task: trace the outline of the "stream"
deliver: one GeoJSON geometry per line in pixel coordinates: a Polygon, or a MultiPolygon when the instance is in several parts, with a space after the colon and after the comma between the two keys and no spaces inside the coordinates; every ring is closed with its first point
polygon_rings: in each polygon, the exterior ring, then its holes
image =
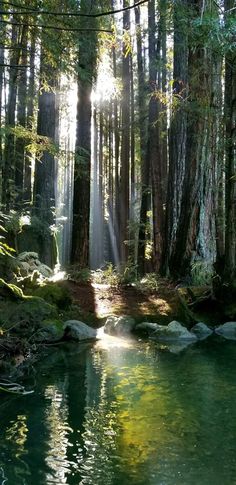
{"type": "Polygon", "coordinates": [[[94,344],[71,345],[49,349],[24,381],[26,388],[34,388],[34,394],[23,396],[0,395],[0,485],[47,485],[51,484],[92,485],[236,485],[236,346],[234,342],[220,340],[195,344],[178,354],[169,352],[165,347],[152,342],[142,342],[111,339],[94,344]]]}

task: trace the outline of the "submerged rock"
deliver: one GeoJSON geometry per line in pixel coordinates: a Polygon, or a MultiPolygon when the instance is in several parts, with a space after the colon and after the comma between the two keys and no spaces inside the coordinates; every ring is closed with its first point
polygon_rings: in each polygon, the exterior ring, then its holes
{"type": "Polygon", "coordinates": [[[171,321],[167,326],[159,325],[158,327],[153,334],[154,335],[151,336],[159,341],[167,342],[182,341],[182,340],[187,341],[197,341],[197,338],[195,334],[190,332],[187,328],[182,325],[177,321],[171,321]]]}
{"type": "Polygon", "coordinates": [[[236,340],[236,322],[226,322],[226,323],[215,328],[215,333],[219,335],[224,337],[224,338],[232,340],[236,340]]]}
{"type": "Polygon", "coordinates": [[[196,335],[198,339],[202,340],[206,338],[211,335],[212,335],[213,331],[204,323],[203,322],[199,322],[191,328],[191,332],[195,334],[196,335]]]}
{"type": "Polygon", "coordinates": [[[135,325],[135,321],[132,317],[128,316],[123,316],[119,317],[113,316],[111,316],[107,318],[104,328],[104,332],[110,335],[119,336],[126,336],[131,334],[134,329],[135,325]]]}
{"type": "Polygon", "coordinates": [[[162,349],[163,347],[167,350],[172,353],[177,355],[178,354],[185,350],[187,348],[195,343],[195,339],[194,341],[190,340],[182,340],[180,341],[171,341],[162,345],[162,349]]]}
{"type": "Polygon", "coordinates": [[[65,322],[63,327],[64,329],[64,336],[66,339],[78,341],[89,340],[96,340],[97,338],[97,331],[84,323],[80,321],[74,320],[70,320],[65,322]]]}

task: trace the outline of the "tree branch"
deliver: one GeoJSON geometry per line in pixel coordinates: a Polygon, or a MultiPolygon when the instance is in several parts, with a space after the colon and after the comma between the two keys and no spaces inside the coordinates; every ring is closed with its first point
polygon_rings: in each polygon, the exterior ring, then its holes
{"type": "MultiPolygon", "coordinates": [[[[102,12],[94,14],[89,14],[77,12],[58,12],[43,10],[28,10],[27,8],[27,12],[17,11],[0,11],[0,15],[27,15],[25,14],[32,15],[42,15],[65,16],[83,17],[92,18],[96,18],[104,16],[112,15],[123,12],[127,10],[131,10],[140,5],[147,3],[150,0],[140,0],[140,1],[130,6],[115,10],[105,11],[107,12],[102,12]]],[[[10,4],[6,2],[0,2],[5,4],[10,5],[17,7],[22,8],[20,5],[18,6],[15,4],[10,4]]],[[[22,7],[25,8],[27,7],[22,7]]]]}
{"type": "MultiPolygon", "coordinates": [[[[65,31],[78,32],[82,31],[87,32],[101,32],[112,33],[112,30],[105,29],[87,28],[76,28],[58,27],[50,25],[38,24],[31,24],[27,23],[27,26],[32,27],[37,27],[45,29],[49,29],[61,31],[65,31]]],[[[6,24],[13,25],[13,22],[10,21],[0,20],[0,23],[6,24]]],[[[22,26],[26,25],[25,23],[21,22],[14,22],[15,27],[16,26],[22,26]]]]}

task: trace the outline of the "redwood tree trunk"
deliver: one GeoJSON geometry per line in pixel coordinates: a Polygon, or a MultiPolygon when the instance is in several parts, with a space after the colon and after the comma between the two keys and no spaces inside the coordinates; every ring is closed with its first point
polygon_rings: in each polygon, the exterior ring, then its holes
{"type": "Polygon", "coordinates": [[[162,273],[169,274],[169,262],[176,240],[176,231],[179,220],[182,196],[182,190],[185,167],[187,115],[185,105],[187,90],[187,33],[186,10],[187,4],[186,0],[178,0],[174,5],[174,58],[173,81],[173,101],[169,134],[169,166],[165,224],[165,235],[163,248],[162,273]]]}
{"type": "MultiPolygon", "coordinates": [[[[89,232],[90,210],[90,189],[91,167],[91,100],[92,84],[96,62],[96,52],[97,38],[95,33],[90,32],[87,34],[84,33],[79,46],[78,84],[77,126],[76,138],[75,161],[74,188],[73,211],[72,246],[72,253],[71,258],[73,263],[77,263],[81,267],[87,267],[89,263],[89,232]]],[[[81,0],[80,8],[82,13],[90,12],[93,4],[92,0],[81,0]]],[[[88,23],[90,27],[95,27],[95,19],[89,19],[88,23]]]]}
{"type": "MultiPolygon", "coordinates": [[[[225,231],[225,257],[224,280],[231,283],[236,278],[236,179],[235,181],[236,173],[236,69],[235,52],[233,49],[229,49],[226,55],[225,62],[225,98],[224,102],[225,106],[225,111],[224,115],[225,119],[225,174],[226,186],[225,209],[226,220],[225,231]]],[[[233,0],[225,0],[224,4],[226,12],[232,9],[231,13],[226,13],[226,27],[230,23],[231,25],[236,22],[236,15],[234,7],[235,5],[233,0]]]]}
{"type": "MultiPolygon", "coordinates": [[[[124,43],[123,47],[122,70],[122,90],[121,113],[122,126],[121,145],[120,170],[120,190],[119,213],[119,225],[120,247],[120,258],[122,263],[126,263],[128,259],[128,246],[126,242],[129,238],[129,231],[128,227],[129,219],[129,172],[130,150],[130,97],[131,93],[130,88],[131,88],[130,67],[130,54],[126,53],[127,46],[124,43]]],[[[130,11],[126,10],[123,14],[123,30],[129,33],[130,27],[130,11]]],[[[125,8],[128,4],[126,0],[122,1],[125,8]]]]}

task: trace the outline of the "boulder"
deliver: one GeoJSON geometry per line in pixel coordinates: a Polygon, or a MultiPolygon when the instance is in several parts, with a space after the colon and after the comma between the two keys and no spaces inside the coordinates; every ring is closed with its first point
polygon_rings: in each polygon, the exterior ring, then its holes
{"type": "Polygon", "coordinates": [[[21,262],[20,260],[19,265],[20,272],[22,276],[26,276],[28,275],[30,270],[30,266],[27,262],[23,261],[21,262]]]}
{"type": "Polygon", "coordinates": [[[56,321],[47,320],[43,322],[42,322],[38,331],[35,335],[34,340],[36,342],[41,342],[39,343],[48,342],[56,342],[61,340],[64,334],[63,326],[62,322],[55,320],[56,321]]]}
{"type": "Polygon", "coordinates": [[[182,325],[177,321],[171,321],[167,326],[159,325],[159,326],[152,335],[152,338],[156,339],[159,341],[167,342],[182,341],[197,341],[197,339],[196,335],[188,331],[188,329],[182,325]]]}
{"type": "Polygon", "coordinates": [[[123,316],[119,317],[113,316],[111,316],[107,318],[104,328],[104,332],[110,335],[117,336],[125,336],[129,335],[133,332],[135,325],[135,321],[132,317],[128,316],[123,316]]]}
{"type": "Polygon", "coordinates": [[[34,252],[28,252],[27,251],[20,253],[17,258],[18,260],[19,261],[28,262],[32,260],[38,260],[39,256],[38,257],[38,253],[34,252]]]}
{"type": "Polygon", "coordinates": [[[37,270],[40,274],[46,278],[47,278],[53,275],[53,271],[48,266],[44,264],[40,264],[39,266],[36,266],[37,270]]]}
{"type": "Polygon", "coordinates": [[[199,322],[191,328],[191,332],[195,334],[199,340],[202,340],[206,338],[212,334],[213,332],[205,323],[201,322],[199,322]]]}
{"type": "Polygon", "coordinates": [[[227,339],[232,340],[236,340],[236,322],[232,322],[227,322],[226,323],[215,328],[215,333],[227,339]]]}
{"type": "Polygon", "coordinates": [[[80,321],[74,320],[69,320],[64,323],[63,329],[64,327],[64,337],[69,340],[81,341],[88,340],[96,340],[97,338],[97,331],[84,323],[80,321]]]}
{"type": "Polygon", "coordinates": [[[48,278],[53,275],[53,272],[51,268],[44,264],[39,261],[39,257],[37,253],[35,252],[22,252],[24,253],[20,253],[16,259],[16,263],[19,269],[21,274],[23,277],[27,276],[37,270],[39,274],[45,278],[48,278]]]}

